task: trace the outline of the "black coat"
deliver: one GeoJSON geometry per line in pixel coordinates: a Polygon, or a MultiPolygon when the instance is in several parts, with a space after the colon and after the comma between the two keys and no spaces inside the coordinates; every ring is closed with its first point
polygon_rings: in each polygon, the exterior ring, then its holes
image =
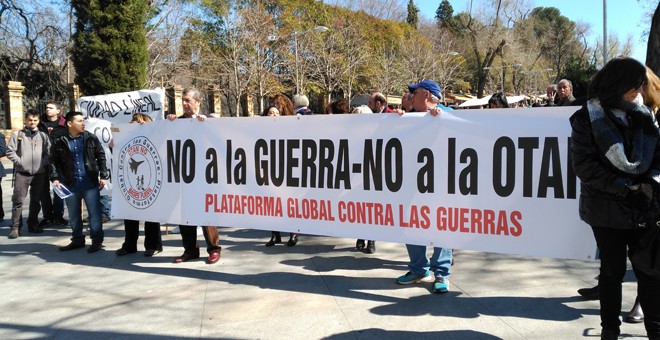
{"type": "MultiPolygon", "coordinates": [[[[634,229],[638,224],[646,222],[656,213],[657,206],[647,209],[639,209],[632,206],[627,199],[631,185],[643,182],[652,182],[656,188],[660,187],[657,176],[652,177],[660,172],[660,138],[656,138],[656,146],[650,168],[644,173],[640,175],[633,175],[622,171],[614,167],[599,150],[593,135],[589,113],[585,105],[571,116],[570,120],[572,128],[572,144],[571,149],[573,166],[576,174],[581,179],[581,189],[579,205],[580,218],[591,226],[618,229],[634,229]]],[[[640,129],[635,126],[628,127],[613,118],[612,114],[608,112],[608,117],[614,121],[618,129],[624,137],[624,147],[627,155],[630,151],[631,144],[630,133],[626,133],[625,129],[640,129]]],[[[660,193],[656,190],[656,196],[660,193]]]]}
{"type": "MultiPolygon", "coordinates": [[[[70,187],[74,184],[73,171],[73,156],[69,147],[69,138],[68,134],[56,138],[51,149],[49,172],[51,181],[58,180],[65,185],[70,187]]],[[[95,135],[87,131],[83,131],[83,136],[85,169],[88,177],[95,185],[99,185],[99,177],[102,179],[109,179],[109,173],[106,164],[106,160],[105,153],[101,144],[95,135]]]]}

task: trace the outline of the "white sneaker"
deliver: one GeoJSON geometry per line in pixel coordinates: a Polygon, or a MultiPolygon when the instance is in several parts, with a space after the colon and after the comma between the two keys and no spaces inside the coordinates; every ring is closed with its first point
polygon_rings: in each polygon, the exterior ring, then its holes
{"type": "Polygon", "coordinates": [[[178,226],[177,226],[173,228],[168,232],[174,234],[179,234],[180,232],[180,230],[178,226]]]}

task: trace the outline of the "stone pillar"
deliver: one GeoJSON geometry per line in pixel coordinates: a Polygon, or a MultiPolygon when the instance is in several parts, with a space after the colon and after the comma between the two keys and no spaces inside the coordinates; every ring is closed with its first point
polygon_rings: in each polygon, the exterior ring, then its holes
{"type": "Polygon", "coordinates": [[[182,94],[183,88],[179,85],[176,84],[171,87],[166,89],[166,95],[169,101],[169,114],[175,114],[177,117],[183,114],[182,99],[182,94]]]}
{"type": "Polygon", "coordinates": [[[23,118],[24,114],[23,107],[23,92],[25,88],[20,82],[8,81],[3,82],[3,98],[5,105],[5,116],[2,122],[5,126],[5,128],[9,128],[12,130],[18,130],[24,128],[24,123],[23,118]]]}
{"type": "Polygon", "coordinates": [[[221,107],[222,101],[221,102],[222,95],[219,86],[215,85],[212,85],[207,88],[208,97],[209,113],[214,113],[219,116],[222,116],[222,105],[221,107]]]}
{"type": "Polygon", "coordinates": [[[245,94],[241,96],[241,101],[242,115],[245,116],[250,117],[254,116],[254,99],[252,95],[248,94],[245,94]]]}
{"type": "MultiPolygon", "coordinates": [[[[77,105],[77,101],[80,97],[80,92],[79,87],[77,84],[73,83],[69,83],[67,87],[68,92],[69,104],[69,111],[79,111],[79,109],[77,105]]],[[[66,115],[66,112],[62,112],[62,115],[66,115]]]]}

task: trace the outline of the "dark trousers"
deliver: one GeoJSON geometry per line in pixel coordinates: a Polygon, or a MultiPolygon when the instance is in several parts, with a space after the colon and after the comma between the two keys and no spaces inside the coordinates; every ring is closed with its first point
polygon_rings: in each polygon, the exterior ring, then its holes
{"type": "MultiPolygon", "coordinates": [[[[599,288],[601,325],[603,329],[620,332],[620,319],[622,299],[622,284],[627,268],[627,257],[628,249],[646,230],[621,230],[608,228],[592,227],[593,232],[600,252],[600,271],[598,284],[599,288]]],[[[633,265],[633,269],[638,281],[638,295],[644,314],[645,328],[650,339],[660,339],[660,277],[648,274],[641,271],[633,265]]]]}
{"type": "MultiPolygon", "coordinates": [[[[162,239],[160,229],[160,223],[156,222],[150,222],[146,221],[144,229],[144,246],[145,250],[155,250],[162,251],[162,239]]],[[[139,235],[139,221],[135,220],[124,220],[125,240],[122,247],[128,251],[137,251],[137,243],[139,235]]]]}
{"type": "MultiPolygon", "coordinates": [[[[200,255],[199,247],[197,240],[197,226],[180,225],[179,227],[182,239],[182,243],[184,248],[184,253],[196,256],[200,255]]],[[[204,226],[202,227],[207,247],[207,251],[209,254],[214,253],[219,253],[221,248],[219,245],[219,235],[217,227],[209,226],[204,226]]]]}
{"type": "MultiPolygon", "coordinates": [[[[4,219],[5,215],[3,205],[3,201],[4,200],[0,199],[0,219],[4,219]]],[[[0,177],[0,197],[2,197],[2,187],[1,183],[2,177],[0,177]]],[[[0,174],[0,176],[4,175],[5,174],[0,174]]]]}
{"type": "Polygon", "coordinates": [[[53,193],[52,200],[51,197],[51,193],[50,188],[51,184],[50,181],[46,180],[42,189],[40,200],[41,201],[42,213],[44,219],[52,221],[55,219],[63,217],[64,206],[64,202],[60,197],[53,193]]]}
{"type": "Polygon", "coordinates": [[[32,175],[17,172],[14,175],[14,189],[12,197],[12,228],[20,228],[22,225],[22,217],[23,203],[29,190],[30,194],[29,213],[27,221],[28,227],[32,227],[38,225],[38,215],[41,207],[40,202],[40,196],[44,181],[46,180],[46,176],[45,172],[32,175]]]}

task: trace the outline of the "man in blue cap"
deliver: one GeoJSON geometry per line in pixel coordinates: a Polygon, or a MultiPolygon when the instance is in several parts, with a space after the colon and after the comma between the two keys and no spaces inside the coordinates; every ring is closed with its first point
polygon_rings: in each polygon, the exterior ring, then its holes
{"type": "Polygon", "coordinates": [[[441,87],[435,82],[430,80],[424,80],[419,83],[410,85],[408,87],[410,94],[413,94],[419,89],[425,90],[430,95],[428,99],[433,105],[429,107],[426,105],[425,98],[421,97],[417,97],[419,101],[418,106],[415,106],[413,101],[413,111],[421,112],[430,111],[434,115],[438,114],[438,110],[433,110],[434,106],[443,110],[452,110],[445,106],[440,103],[443,98],[441,87]],[[425,106],[426,108],[422,110],[425,106]]]}
{"type": "MultiPolygon", "coordinates": [[[[426,256],[426,246],[414,245],[407,244],[406,247],[409,255],[410,261],[408,265],[409,270],[406,274],[401,276],[396,280],[398,284],[406,285],[421,282],[429,282],[434,281],[433,288],[433,292],[438,294],[448,292],[448,280],[452,259],[452,250],[446,248],[434,247],[434,252],[429,260],[426,256]],[[435,279],[430,274],[432,269],[435,279]]],[[[437,110],[434,110],[442,98],[440,85],[430,80],[424,80],[418,84],[409,85],[409,90],[412,95],[412,112],[429,112],[433,115],[437,115],[437,110]]]]}

